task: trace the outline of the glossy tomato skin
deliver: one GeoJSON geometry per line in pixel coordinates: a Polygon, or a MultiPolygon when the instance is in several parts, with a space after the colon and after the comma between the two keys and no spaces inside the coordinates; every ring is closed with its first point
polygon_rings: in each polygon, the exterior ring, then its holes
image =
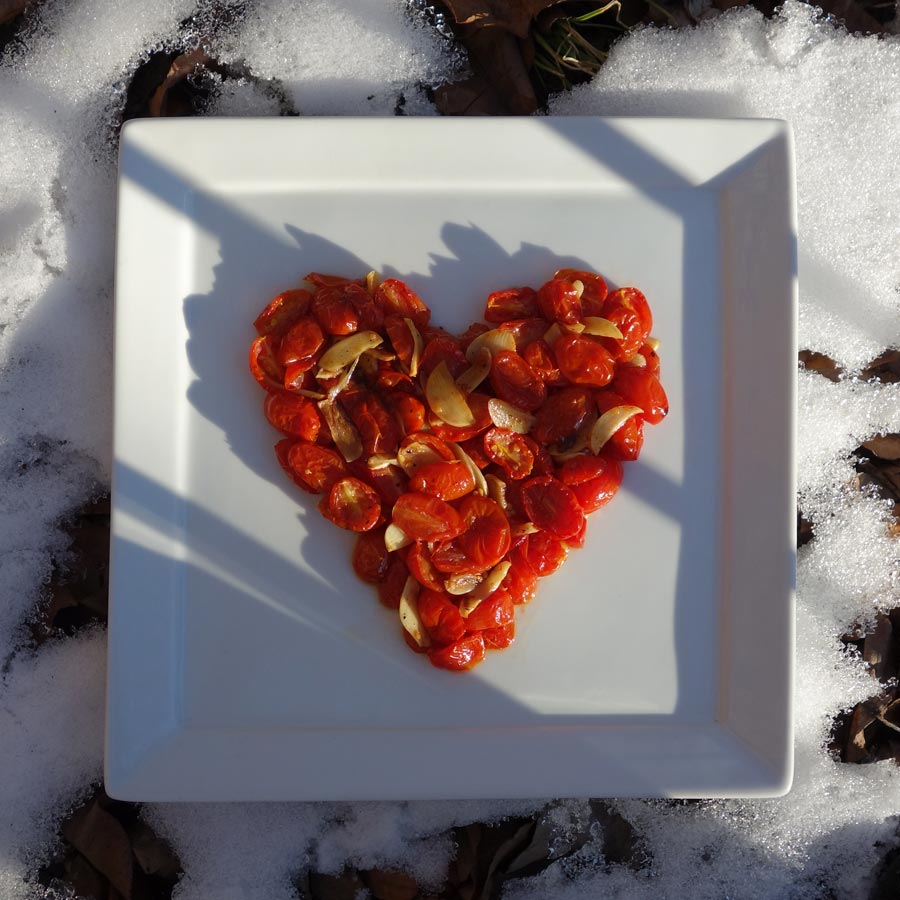
{"type": "Polygon", "coordinates": [[[512,599],[504,589],[498,588],[476,607],[465,620],[466,631],[474,632],[507,625],[514,620],[514,607],[512,599]]]}
{"type": "Polygon", "coordinates": [[[409,318],[420,328],[427,326],[430,318],[430,310],[408,285],[397,279],[386,279],[377,288],[375,294],[376,300],[386,312],[409,318]]]}
{"type": "Polygon", "coordinates": [[[287,462],[295,476],[306,490],[312,493],[321,493],[329,490],[336,481],[348,474],[346,465],[342,456],[334,450],[298,440],[291,447],[287,455],[287,462]]]}
{"type": "Polygon", "coordinates": [[[278,361],[276,352],[279,344],[269,335],[264,335],[259,337],[252,343],[249,358],[249,367],[254,379],[268,392],[276,394],[284,390],[284,366],[278,361]]]}
{"type": "Polygon", "coordinates": [[[494,292],[490,294],[487,300],[484,317],[487,322],[498,323],[513,319],[520,319],[534,317],[539,315],[539,310],[536,291],[529,287],[519,287],[494,292]]]}
{"type": "Polygon", "coordinates": [[[256,319],[253,324],[259,335],[272,335],[280,338],[291,326],[298,319],[308,312],[312,298],[311,292],[301,289],[286,291],[277,295],[256,319]]]}
{"type": "Polygon", "coordinates": [[[427,378],[441,362],[445,362],[454,379],[458,378],[469,366],[464,353],[456,339],[448,335],[440,335],[426,341],[419,366],[419,371],[423,378],[427,378]]]}
{"type": "Polygon", "coordinates": [[[427,464],[419,468],[410,478],[410,490],[432,495],[442,500],[449,501],[458,499],[473,491],[475,487],[474,477],[466,465],[459,461],[439,462],[427,464]]]}
{"type": "Polygon", "coordinates": [[[542,476],[523,483],[522,492],[524,508],[529,518],[538,528],[547,532],[561,540],[574,536],[582,526],[584,515],[579,503],[570,488],[552,476],[542,476]]]}
{"type": "Polygon", "coordinates": [[[431,662],[435,667],[454,671],[471,669],[483,660],[485,652],[485,645],[482,635],[478,634],[468,635],[455,642],[444,647],[429,649],[428,655],[431,662]]]}
{"type": "Polygon", "coordinates": [[[434,647],[440,647],[453,644],[462,639],[466,632],[466,624],[457,607],[443,590],[430,590],[426,589],[419,592],[418,603],[419,616],[434,647]]]}
{"type": "Polygon", "coordinates": [[[600,343],[589,336],[568,333],[561,336],[554,344],[554,351],[561,373],[569,382],[597,387],[605,386],[611,382],[615,373],[615,363],[613,357],[600,343]]]}
{"type": "Polygon", "coordinates": [[[483,447],[486,456],[505,471],[509,478],[516,480],[524,478],[531,474],[535,460],[534,455],[525,436],[506,429],[494,427],[486,432],[483,439],[483,447]]]}
{"type": "Polygon", "coordinates": [[[409,574],[406,564],[398,555],[394,554],[394,558],[390,562],[384,580],[378,585],[378,598],[380,603],[390,609],[399,609],[400,599],[409,574]]]}
{"type": "Polygon", "coordinates": [[[451,540],[461,534],[464,528],[463,520],[459,513],[450,504],[435,497],[420,493],[409,492],[401,496],[395,504],[392,513],[393,522],[406,534],[415,540],[432,541],[451,540]]]}
{"type": "Polygon", "coordinates": [[[522,556],[538,577],[545,577],[558,570],[565,560],[568,552],[563,542],[547,532],[541,531],[528,536],[522,546],[522,556]]]}
{"type": "Polygon", "coordinates": [[[489,398],[484,394],[478,391],[474,391],[467,396],[466,400],[475,420],[474,424],[470,426],[454,427],[445,423],[433,413],[429,413],[428,422],[434,434],[445,440],[455,442],[460,444],[482,433],[493,425],[489,410],[489,398]]]}
{"type": "Polygon", "coordinates": [[[507,592],[514,604],[520,605],[530,602],[535,596],[537,587],[538,577],[534,570],[525,558],[523,552],[517,548],[510,553],[511,568],[501,584],[501,588],[507,592]]]}
{"type": "Polygon", "coordinates": [[[370,584],[379,584],[385,580],[390,562],[389,556],[384,543],[384,529],[380,528],[359,534],[355,544],[352,559],[353,568],[358,577],[370,584]]]}
{"type": "Polygon", "coordinates": [[[422,401],[413,396],[396,391],[386,399],[388,404],[393,410],[399,422],[404,435],[422,430],[426,421],[426,410],[422,401]]]}
{"type": "Polygon", "coordinates": [[[608,294],[608,287],[605,280],[600,274],[570,268],[559,270],[554,274],[554,279],[562,279],[572,282],[579,280],[583,286],[583,292],[580,299],[584,316],[602,316],[603,304],[608,294]]]}
{"type": "Polygon", "coordinates": [[[396,419],[387,409],[375,393],[363,387],[345,390],[339,397],[339,402],[345,410],[359,433],[366,455],[383,454],[390,455],[396,453],[401,439],[400,428],[396,419]]]}
{"type": "Polygon", "coordinates": [[[417,541],[409,548],[406,558],[406,563],[410,573],[419,583],[423,587],[433,591],[444,592],[444,584],[438,572],[431,561],[431,555],[425,542],[417,541]]]}
{"type": "Polygon", "coordinates": [[[538,303],[544,318],[551,322],[555,321],[562,325],[576,325],[583,321],[582,305],[578,291],[568,279],[552,279],[543,285],[538,292],[538,303]]]}
{"type": "Polygon", "coordinates": [[[298,437],[310,442],[317,441],[321,426],[321,419],[315,405],[305,397],[281,393],[268,393],[264,402],[264,415],[272,426],[286,435],[298,437]]]}
{"type": "MultiPolygon", "coordinates": [[[[592,457],[603,465],[594,476],[570,485],[572,491],[575,495],[586,514],[594,512],[604,506],[615,496],[622,482],[623,474],[621,463],[616,459],[603,456],[592,457]]],[[[562,478],[565,482],[565,471],[562,478]]]]}
{"type": "MultiPolygon", "coordinates": [[[[603,449],[603,455],[609,458],[624,461],[633,461],[638,458],[643,444],[643,418],[640,414],[628,419],[612,436],[603,449]]],[[[630,405],[623,397],[611,390],[597,391],[596,398],[597,409],[602,413],[617,406],[630,405]]]]}
{"type": "Polygon", "coordinates": [[[327,287],[345,287],[349,285],[354,284],[361,287],[363,283],[360,279],[350,279],[344,276],[339,276],[325,273],[313,272],[309,272],[302,280],[311,284],[318,288],[327,287]]]}
{"type": "Polygon", "coordinates": [[[323,347],[325,342],[325,337],[319,324],[315,319],[308,317],[302,317],[292,325],[282,339],[277,355],[279,363],[283,366],[291,364],[304,364],[306,368],[311,368],[315,362],[317,355],[323,347]]]}
{"type": "Polygon", "coordinates": [[[486,649],[503,649],[511,645],[515,639],[515,622],[511,621],[505,625],[483,630],[479,632],[483,638],[486,649]]]}
{"type": "Polygon", "coordinates": [[[351,334],[357,331],[359,327],[359,316],[352,302],[339,290],[335,288],[323,288],[318,291],[313,299],[312,308],[318,321],[324,332],[330,335],[343,336],[351,334]]]}
{"type": "Polygon", "coordinates": [[[491,363],[490,380],[496,396],[520,409],[531,411],[538,409],[547,397],[547,388],[541,376],[517,352],[505,350],[494,355],[491,363]]]}
{"type": "Polygon", "coordinates": [[[508,519],[498,505],[488,498],[469,494],[460,503],[460,512],[463,528],[457,538],[444,542],[432,551],[432,562],[437,570],[446,574],[478,574],[486,571],[501,561],[510,547],[511,539],[508,519]]]}
{"type": "Polygon", "coordinates": [[[647,336],[636,313],[631,309],[618,305],[606,309],[606,318],[618,327],[623,336],[621,339],[603,338],[601,342],[615,360],[622,362],[630,361],[635,355],[643,344],[647,336]]]}
{"type": "Polygon", "coordinates": [[[590,390],[577,386],[572,386],[560,390],[552,394],[536,413],[535,422],[529,433],[538,442],[547,445],[559,444],[574,437],[580,429],[594,412],[594,399],[590,390]]]}
{"type": "Polygon", "coordinates": [[[657,377],[643,367],[627,367],[619,369],[614,386],[617,393],[623,397],[626,402],[642,408],[644,420],[651,424],[658,424],[668,412],[668,400],[665,392],[657,377]]]}
{"type": "Polygon", "coordinates": [[[538,340],[543,339],[550,326],[544,318],[526,318],[506,321],[497,326],[498,331],[510,333],[513,337],[516,347],[516,352],[522,354],[529,345],[538,340]]]}
{"type": "Polygon", "coordinates": [[[541,378],[548,387],[559,387],[567,383],[561,374],[552,349],[548,343],[541,338],[532,342],[525,347],[523,354],[524,359],[541,378]]]}
{"type": "Polygon", "coordinates": [[[350,476],[336,480],[327,494],[319,503],[319,509],[324,517],[339,527],[356,532],[364,532],[374,528],[381,518],[381,503],[378,495],[373,488],[361,480],[350,476]]]}
{"type": "Polygon", "coordinates": [[[399,359],[408,370],[414,350],[414,341],[412,333],[405,320],[399,316],[390,314],[385,316],[384,325],[394,351],[399,359]]]}
{"type": "Polygon", "coordinates": [[[626,287],[615,290],[608,295],[604,304],[604,316],[608,318],[616,307],[623,307],[635,313],[639,320],[641,329],[644,335],[644,339],[649,336],[652,330],[653,322],[652,313],[648,301],[641,291],[633,287],[626,287]]]}

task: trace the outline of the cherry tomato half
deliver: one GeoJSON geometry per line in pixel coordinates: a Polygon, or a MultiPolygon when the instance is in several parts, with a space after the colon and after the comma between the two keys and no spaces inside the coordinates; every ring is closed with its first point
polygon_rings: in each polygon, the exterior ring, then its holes
{"type": "Polygon", "coordinates": [[[360,534],[355,544],[352,559],[352,563],[355,573],[364,581],[371,584],[379,584],[385,580],[390,562],[389,556],[384,543],[384,528],[375,529],[360,534]]]}
{"type": "Polygon", "coordinates": [[[432,495],[446,501],[455,500],[473,491],[475,487],[475,479],[467,465],[459,461],[437,462],[424,465],[416,470],[410,479],[410,490],[432,495]]]}
{"type": "Polygon", "coordinates": [[[298,318],[306,315],[312,299],[310,292],[302,289],[286,291],[277,295],[254,321],[254,325],[259,335],[272,335],[278,337],[282,336],[298,318]]]}
{"type": "Polygon", "coordinates": [[[584,517],[581,507],[571,489],[552,476],[544,476],[527,480],[522,487],[522,498],[525,511],[534,525],[561,540],[574,536],[581,528],[584,517]]]}
{"type": "Polygon", "coordinates": [[[415,540],[432,541],[453,539],[461,533],[465,526],[459,513],[449,504],[435,497],[420,493],[409,492],[401,496],[395,504],[392,513],[392,520],[404,533],[415,540]]]}
{"type": "Polygon", "coordinates": [[[540,315],[536,293],[531,287],[519,287],[493,292],[488,296],[484,316],[485,320],[492,323],[499,323],[514,319],[532,318],[540,315]]]}
{"type": "Polygon", "coordinates": [[[493,356],[490,373],[490,380],[497,397],[521,409],[529,411],[537,410],[547,397],[547,388],[540,374],[531,367],[522,356],[513,351],[503,350],[493,356]]]}
{"type": "Polygon", "coordinates": [[[428,651],[428,655],[431,662],[434,667],[455,671],[470,669],[482,661],[485,653],[485,644],[480,632],[465,637],[445,647],[433,648],[428,651]]]}
{"type": "Polygon", "coordinates": [[[264,415],[271,425],[284,434],[301,438],[314,443],[318,437],[321,425],[321,419],[318,410],[313,402],[305,397],[281,393],[268,393],[264,402],[264,415]]]}
{"type": "Polygon", "coordinates": [[[457,607],[443,590],[425,590],[420,591],[418,599],[418,610],[420,618],[434,646],[444,646],[455,643],[464,637],[467,626],[457,607]]]}

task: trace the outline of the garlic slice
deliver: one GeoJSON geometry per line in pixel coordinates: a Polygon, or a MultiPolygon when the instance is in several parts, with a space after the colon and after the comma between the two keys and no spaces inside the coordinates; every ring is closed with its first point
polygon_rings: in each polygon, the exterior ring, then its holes
{"type": "Polygon", "coordinates": [[[532,427],[535,419],[533,415],[507,402],[497,398],[492,398],[488,403],[489,414],[494,425],[499,428],[503,428],[521,434],[526,434],[532,427]]]}
{"type": "Polygon", "coordinates": [[[504,512],[508,510],[509,504],[507,497],[507,484],[495,475],[489,474],[484,476],[488,489],[488,495],[504,512]]]}
{"type": "Polygon", "coordinates": [[[525,522],[511,528],[511,537],[520,537],[536,533],[540,530],[531,522],[525,522]]]}
{"type": "Polygon", "coordinates": [[[620,329],[612,322],[606,318],[598,317],[585,317],[585,324],[584,333],[589,335],[612,338],[620,341],[624,337],[620,329]]]}
{"type": "Polygon", "coordinates": [[[492,356],[504,350],[515,351],[516,347],[515,338],[512,332],[495,328],[475,337],[469,345],[465,352],[466,358],[470,363],[474,362],[481,349],[486,347],[490,352],[492,356]]]}
{"type": "Polygon", "coordinates": [[[457,386],[466,393],[471,393],[490,373],[492,357],[490,349],[482,346],[472,362],[471,366],[456,379],[457,386]]]}
{"type": "Polygon", "coordinates": [[[633,416],[644,412],[641,408],[629,405],[621,405],[612,408],[601,415],[592,429],[590,439],[590,449],[596,455],[611,437],[633,416]]]}
{"type": "Polygon", "coordinates": [[[480,495],[485,496],[488,494],[488,486],[485,477],[477,465],[465,450],[455,442],[450,442],[451,448],[459,460],[465,464],[472,474],[475,481],[475,489],[480,495]]]}
{"type": "Polygon", "coordinates": [[[290,392],[310,399],[321,400],[326,398],[326,394],[319,392],[303,389],[297,389],[290,392]]]}
{"type": "Polygon", "coordinates": [[[557,339],[562,336],[562,329],[558,323],[554,322],[546,331],[543,336],[544,341],[552,347],[552,346],[557,339]]]}
{"type": "Polygon", "coordinates": [[[411,334],[413,342],[413,349],[409,369],[409,375],[413,378],[417,377],[419,364],[424,350],[424,342],[418,329],[411,319],[405,317],[404,321],[408,328],[411,334]]]}
{"type": "Polygon", "coordinates": [[[568,324],[563,326],[565,330],[570,333],[579,334],[583,333],[586,329],[585,323],[576,323],[574,324],[568,324]]]}
{"type": "Polygon", "coordinates": [[[397,462],[400,468],[409,476],[413,475],[422,466],[437,462],[446,461],[444,457],[437,452],[428,444],[419,440],[413,440],[405,446],[401,446],[397,455],[397,462]]]}
{"type": "Polygon", "coordinates": [[[399,611],[400,620],[403,627],[422,649],[430,646],[431,642],[418,611],[418,605],[419,583],[410,575],[405,584],[400,598],[399,611]]]}
{"type": "Polygon", "coordinates": [[[388,552],[393,552],[413,543],[413,539],[406,534],[400,527],[391,522],[386,529],[384,537],[385,547],[388,552]]]}
{"type": "Polygon", "coordinates": [[[465,600],[461,602],[459,607],[460,615],[464,618],[468,617],[477,607],[484,600],[497,590],[511,568],[511,562],[503,561],[495,566],[478,586],[468,594],[465,600]]]}
{"type": "Polygon", "coordinates": [[[573,288],[575,289],[579,298],[582,296],[584,289],[584,284],[579,280],[574,280],[572,283],[573,288]]]}
{"type": "Polygon", "coordinates": [[[373,271],[368,272],[365,278],[366,286],[367,291],[371,294],[374,294],[381,280],[379,275],[374,269],[373,271]]]}
{"type": "Polygon", "coordinates": [[[379,454],[376,454],[369,457],[367,461],[368,468],[372,470],[379,470],[394,465],[398,465],[398,461],[396,457],[379,454]]]}
{"type": "Polygon", "coordinates": [[[432,411],[445,423],[454,427],[465,427],[474,424],[475,418],[467,403],[464,395],[455,383],[445,361],[441,361],[430,374],[425,385],[425,396],[432,411]]]}
{"type": "Polygon", "coordinates": [[[317,405],[330,431],[333,440],[346,461],[351,462],[359,458],[363,453],[363,446],[358,432],[341,407],[334,401],[328,399],[320,401],[317,405]]]}
{"type": "Polygon", "coordinates": [[[645,367],[647,363],[646,357],[640,353],[635,353],[631,360],[626,363],[627,366],[636,367],[645,367]]]}
{"type": "Polygon", "coordinates": [[[339,379],[328,391],[326,400],[333,403],[336,398],[348,385],[353,374],[357,367],[359,360],[358,356],[348,367],[344,369],[339,379]]]}
{"type": "Polygon", "coordinates": [[[646,344],[655,352],[657,352],[661,344],[660,339],[653,337],[647,337],[646,344]]]}
{"type": "Polygon", "coordinates": [[[453,574],[444,582],[445,590],[450,594],[456,596],[466,595],[478,587],[484,576],[479,574],[453,574]]]}
{"type": "Polygon", "coordinates": [[[332,377],[351,364],[364,352],[378,346],[382,343],[382,337],[373,331],[362,331],[353,334],[334,343],[322,356],[319,361],[319,370],[316,377],[332,377]]]}

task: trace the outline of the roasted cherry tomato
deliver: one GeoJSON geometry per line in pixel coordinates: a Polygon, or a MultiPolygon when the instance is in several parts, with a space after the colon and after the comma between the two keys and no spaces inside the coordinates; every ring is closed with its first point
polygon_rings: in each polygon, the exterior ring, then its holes
{"type": "Polygon", "coordinates": [[[504,322],[513,319],[531,318],[540,315],[536,293],[531,287],[519,287],[493,292],[488,296],[484,316],[486,321],[494,323],[504,322]]]}
{"type": "Polygon", "coordinates": [[[572,282],[579,280],[583,286],[583,291],[580,299],[584,316],[594,316],[599,317],[603,316],[603,305],[608,293],[608,288],[605,280],[599,274],[575,269],[561,269],[554,274],[554,279],[562,279],[572,282]]]}
{"type": "Polygon", "coordinates": [[[429,649],[428,654],[431,663],[436,667],[456,671],[464,670],[472,668],[483,660],[485,652],[485,644],[481,634],[477,633],[472,635],[468,635],[453,643],[444,647],[429,649]]]}
{"type": "Polygon", "coordinates": [[[548,343],[541,338],[530,343],[524,348],[523,357],[530,366],[542,379],[546,385],[555,387],[566,385],[566,380],[562,377],[552,349],[548,343]]]}
{"type": "Polygon", "coordinates": [[[534,456],[525,437],[509,430],[493,427],[486,432],[483,439],[483,445],[486,455],[495,463],[502,467],[510,478],[516,480],[524,478],[531,474],[534,463],[534,456]]]}
{"type": "Polygon", "coordinates": [[[483,630],[479,632],[483,638],[486,649],[503,649],[509,646],[514,642],[515,636],[515,622],[511,621],[505,625],[483,630]]]}
{"type": "Polygon", "coordinates": [[[537,410],[547,397],[547,388],[541,376],[517,352],[505,350],[494,355],[491,363],[490,378],[491,384],[497,396],[518,408],[529,411],[537,410]]]}
{"type": "Polygon", "coordinates": [[[386,401],[393,409],[399,421],[404,435],[419,431],[424,428],[426,419],[426,410],[422,401],[413,396],[397,391],[386,401]]]}
{"type": "Polygon", "coordinates": [[[615,364],[612,355],[597,341],[589,336],[567,333],[558,338],[553,347],[554,352],[561,374],[572,383],[601,387],[611,383],[615,372],[615,364]]]}
{"type": "Polygon", "coordinates": [[[538,303],[543,316],[549,321],[555,321],[563,325],[575,325],[583,322],[583,315],[580,294],[570,280],[554,278],[543,285],[538,292],[538,303]]]}
{"type": "Polygon", "coordinates": [[[364,282],[359,279],[349,279],[343,276],[339,276],[315,272],[311,272],[304,277],[303,281],[310,283],[318,287],[343,287],[352,284],[362,286],[364,282]]]}
{"type": "Polygon", "coordinates": [[[604,464],[604,469],[593,478],[579,482],[570,486],[585,513],[591,513],[608,503],[617,492],[621,484],[623,475],[621,463],[616,459],[601,457],[593,457],[604,464]]]}
{"type": "Polygon", "coordinates": [[[410,478],[410,490],[432,495],[446,501],[455,500],[471,492],[475,487],[474,477],[468,467],[460,461],[438,462],[427,464],[418,469],[410,478]]]}
{"type": "MultiPolygon", "coordinates": [[[[604,456],[621,461],[632,461],[638,459],[643,443],[643,427],[644,421],[642,415],[636,415],[627,419],[622,426],[615,431],[602,450],[604,456]]],[[[595,396],[597,408],[602,413],[617,406],[630,405],[623,397],[610,389],[598,391],[595,396]]]]}
{"type": "Polygon", "coordinates": [[[380,528],[362,533],[358,536],[353,552],[352,563],[355,573],[364,581],[371,584],[379,584],[385,580],[390,562],[389,556],[384,543],[384,529],[380,528]]]}
{"type": "Polygon", "coordinates": [[[451,540],[459,535],[465,527],[460,515],[450,504],[435,497],[420,493],[409,492],[400,497],[394,506],[392,514],[393,523],[407,535],[415,540],[432,541],[444,541],[451,540]]]}
{"type": "Polygon", "coordinates": [[[393,314],[385,316],[384,327],[390,339],[392,347],[398,358],[408,371],[414,351],[414,340],[412,332],[404,318],[393,314]]]}
{"type": "Polygon", "coordinates": [[[322,288],[316,294],[313,300],[312,309],[323,330],[328,334],[341,336],[351,334],[357,331],[359,327],[359,317],[355,307],[342,291],[336,288],[322,288]]]}
{"type": "Polygon", "coordinates": [[[434,591],[444,591],[444,586],[443,580],[431,561],[430,553],[427,547],[423,542],[417,541],[409,548],[406,558],[406,563],[411,575],[424,587],[434,591]]]}
{"type": "Polygon", "coordinates": [[[320,326],[316,320],[308,317],[303,317],[296,321],[288,330],[284,336],[277,354],[278,361],[283,367],[292,364],[303,365],[307,368],[311,368],[314,364],[318,353],[323,348],[325,337],[320,326]]]}
{"type": "Polygon", "coordinates": [[[525,510],[532,523],[539,528],[562,540],[575,535],[581,527],[584,514],[575,496],[569,488],[553,476],[543,476],[527,480],[522,487],[522,497],[525,510]]]}
{"type": "Polygon", "coordinates": [[[504,589],[498,588],[478,605],[465,620],[466,631],[473,632],[505,626],[514,620],[514,607],[512,599],[504,589]]]}
{"type": "Polygon", "coordinates": [[[300,317],[305,316],[309,309],[312,298],[311,292],[301,289],[286,291],[276,296],[254,322],[254,326],[260,335],[272,335],[276,337],[282,336],[300,317]]]}
{"type": "Polygon", "coordinates": [[[377,288],[375,294],[376,301],[381,304],[386,313],[410,318],[420,328],[428,325],[430,317],[430,310],[410,287],[398,279],[386,279],[377,288]]]}
{"type": "Polygon", "coordinates": [[[648,301],[641,291],[632,287],[624,287],[610,293],[605,302],[603,315],[608,318],[613,309],[617,306],[622,306],[635,312],[639,319],[645,338],[651,334],[653,323],[652,313],[648,301]]]}
{"type": "Polygon", "coordinates": [[[422,378],[427,378],[440,362],[445,362],[452,376],[457,379],[469,366],[459,342],[451,336],[442,334],[426,341],[419,365],[419,371],[422,378]]]}
{"type": "Polygon", "coordinates": [[[312,443],[295,442],[287,454],[287,462],[296,477],[309,492],[316,493],[328,491],[335,482],[347,474],[346,465],[342,456],[335,451],[312,443]]]}
{"type": "Polygon", "coordinates": [[[284,368],[277,358],[276,351],[277,344],[270,335],[263,335],[254,340],[249,355],[249,365],[252,375],[265,390],[274,393],[281,392],[284,388],[284,368]]]}
{"type": "Polygon", "coordinates": [[[540,531],[528,536],[521,546],[523,558],[538,577],[544,577],[553,573],[562,565],[566,558],[568,552],[564,543],[545,531],[540,531]]]}
{"type": "Polygon", "coordinates": [[[400,557],[394,554],[394,558],[390,561],[385,578],[378,586],[378,597],[381,604],[392,609],[399,608],[401,596],[409,576],[409,572],[405,563],[400,557]]]}
{"type": "Polygon", "coordinates": [[[396,452],[401,439],[400,427],[394,416],[388,411],[375,393],[363,387],[343,391],[339,397],[339,402],[345,410],[359,433],[366,454],[392,454],[396,452]]]}
{"type": "Polygon", "coordinates": [[[323,516],[341,528],[357,532],[365,532],[375,527],[381,517],[381,503],[378,495],[372,487],[357,478],[350,476],[337,480],[332,486],[329,492],[318,504],[323,516]]]}
{"type": "Polygon", "coordinates": [[[434,434],[445,440],[462,443],[474,437],[489,428],[493,424],[489,409],[489,397],[479,391],[474,391],[467,396],[466,401],[475,419],[474,424],[470,426],[456,427],[446,424],[433,413],[429,413],[428,422],[434,434]]]}
{"type": "Polygon", "coordinates": [[[638,315],[632,310],[620,305],[605,309],[607,319],[617,327],[622,334],[621,339],[603,338],[599,339],[617,362],[626,362],[632,360],[646,339],[647,335],[642,326],[638,315]]]}
{"type": "Polygon", "coordinates": [[[508,519],[500,507],[490,498],[470,494],[460,502],[460,513],[463,524],[463,530],[456,539],[447,541],[435,548],[432,554],[432,562],[440,572],[459,574],[475,574],[484,572],[500,562],[510,547],[511,538],[508,519]]]}
{"type": "Polygon", "coordinates": [[[419,592],[418,605],[419,616],[434,647],[439,647],[454,643],[462,639],[466,632],[467,626],[457,607],[442,589],[435,590],[425,589],[419,592]]]}
{"type": "Polygon", "coordinates": [[[538,577],[533,568],[528,564],[521,551],[514,550],[510,554],[510,559],[513,564],[499,587],[508,593],[514,604],[525,604],[534,599],[537,587],[538,577]],[[512,561],[515,554],[516,560],[512,561]]]}
{"type": "Polygon", "coordinates": [[[537,441],[546,445],[559,444],[568,440],[572,440],[594,411],[594,402],[591,392],[585,388],[572,386],[565,388],[551,394],[546,401],[536,413],[535,422],[530,431],[531,436],[537,441]]]}
{"type": "Polygon", "coordinates": [[[287,435],[298,437],[310,442],[316,442],[321,426],[321,419],[314,403],[305,397],[281,393],[269,393],[264,401],[264,414],[269,423],[278,430],[287,435]]]}
{"type": "Polygon", "coordinates": [[[513,319],[502,323],[498,327],[498,331],[511,333],[516,344],[516,352],[523,353],[526,347],[535,341],[543,338],[550,326],[544,318],[513,319]]]}
{"type": "Polygon", "coordinates": [[[644,420],[651,424],[658,424],[668,412],[668,400],[665,392],[657,377],[642,367],[621,367],[616,374],[614,389],[628,404],[632,404],[642,409],[644,420]]]}

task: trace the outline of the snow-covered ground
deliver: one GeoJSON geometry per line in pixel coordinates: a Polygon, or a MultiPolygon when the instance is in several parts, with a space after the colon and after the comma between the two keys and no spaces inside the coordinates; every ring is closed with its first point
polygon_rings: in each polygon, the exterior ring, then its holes
{"type": "MultiPolygon", "coordinates": [[[[111,322],[115,145],[112,125],[124,102],[123,87],[144,53],[175,37],[197,0],[46,0],[18,49],[0,63],[0,613],[0,760],[0,899],[34,896],[24,878],[53,839],[59,816],[101,776],[104,634],[97,630],[28,652],[21,649],[24,629],[63,537],[53,523],[108,480],[110,468],[111,322]]],[[[642,872],[601,865],[601,836],[579,853],[579,865],[558,865],[507,890],[509,898],[714,897],[864,897],[879,843],[893,844],[900,810],[900,783],[893,763],[857,767],[834,762],[822,748],[835,713],[872,693],[874,684],[836,639],[851,624],[899,603],[897,539],[888,537],[886,504],[853,489],[850,451],[875,433],[900,431],[900,386],[828,381],[806,373],[799,375],[799,507],[816,528],[816,539],[799,552],[795,787],[785,799],[675,806],[633,801],[619,804],[651,852],[651,868],[642,872]]],[[[808,8],[793,1],[771,22],[752,10],[732,11],[688,32],[642,30],[618,45],[597,80],[553,101],[552,114],[646,114],[776,117],[791,120],[796,135],[800,230],[801,346],[828,354],[853,372],[900,338],[900,38],[856,38],[818,20],[808,8]]],[[[336,872],[346,863],[402,865],[423,881],[438,879],[454,849],[439,835],[452,825],[528,811],[538,804],[493,803],[165,805],[144,808],[149,821],[173,842],[186,870],[176,894],[179,900],[294,897],[289,877],[305,864],[336,872]]],[[[407,114],[435,114],[419,83],[439,84],[459,63],[447,43],[406,16],[400,0],[260,0],[241,24],[217,31],[213,49],[219,59],[242,62],[254,77],[280,80],[290,102],[305,114],[391,114],[402,91],[407,114]]],[[[217,114],[276,113],[272,95],[248,80],[228,83],[210,111],[217,114]]],[[[571,801],[555,812],[561,828],[582,816],[583,802],[571,801]]]]}

